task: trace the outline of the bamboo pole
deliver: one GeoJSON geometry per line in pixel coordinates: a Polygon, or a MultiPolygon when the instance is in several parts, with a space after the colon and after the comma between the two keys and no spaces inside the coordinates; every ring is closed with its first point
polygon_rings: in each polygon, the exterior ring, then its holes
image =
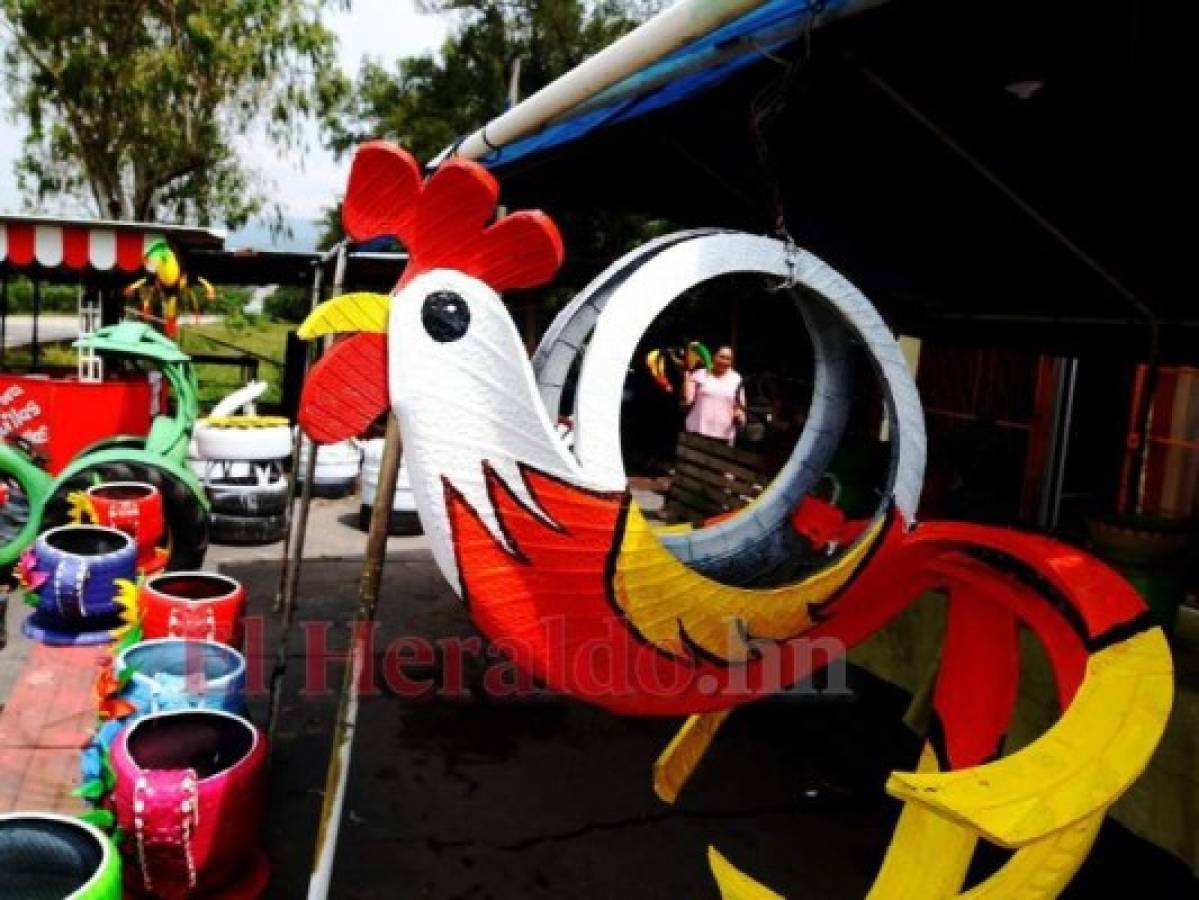
{"type": "Polygon", "coordinates": [[[402,449],[400,429],[395,416],[390,414],[388,420],[376,494],[359,588],[359,604],[351,635],[351,649],[344,675],[326,777],[326,783],[307,897],[311,900],[324,900],[328,895],[335,858],[359,709],[358,685],[366,668],[367,655],[371,652],[371,631],[376,618],[392,505],[397,483],[402,449]]]}
{"type": "MultiPolygon", "coordinates": [[[[285,541],[284,562],[280,576],[280,589],[275,600],[275,611],[280,614],[280,633],[275,663],[272,670],[269,692],[268,734],[269,746],[273,747],[282,702],[283,684],[287,671],[287,658],[290,642],[290,633],[295,613],[295,599],[298,588],[311,503],[311,494],[317,455],[317,446],[311,445],[300,496],[300,507],[296,517],[298,524],[289,523],[285,541]],[[293,527],[295,531],[294,546],[292,540],[293,527]]],[[[347,246],[343,241],[336,249],[337,258],[331,294],[337,297],[344,288],[347,252],[347,246]]],[[[293,449],[292,483],[289,487],[289,515],[294,501],[295,474],[298,467],[302,436],[298,427],[293,449]]],[[[319,302],[320,277],[318,269],[318,276],[314,284],[313,305],[319,302]]]]}
{"type": "MultiPolygon", "coordinates": [[[[291,558],[294,517],[289,516],[287,523],[282,551],[280,575],[272,610],[277,614],[283,609],[286,590],[289,580],[291,558]]],[[[314,311],[321,301],[323,286],[324,266],[325,258],[316,267],[310,304],[310,312],[314,311]]],[[[297,427],[292,449],[292,473],[298,468],[299,453],[302,437],[297,427]]],[[[310,344],[305,361],[305,373],[310,370],[314,362],[316,346],[310,344]]],[[[290,510],[295,498],[295,478],[289,483],[288,498],[288,507],[290,510]]]]}

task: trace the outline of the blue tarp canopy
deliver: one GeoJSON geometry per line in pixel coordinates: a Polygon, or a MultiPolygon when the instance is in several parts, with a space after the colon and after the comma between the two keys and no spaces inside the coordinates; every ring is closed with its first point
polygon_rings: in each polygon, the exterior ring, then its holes
{"type": "Polygon", "coordinates": [[[1180,110],[1194,107],[1194,83],[1180,76],[1172,41],[1185,32],[1180,6],[1124,0],[1108,5],[1075,0],[1040,5],[1032,18],[1016,14],[1008,0],[842,0],[825,5],[808,40],[815,0],[774,0],[616,85],[538,133],[493,154],[486,162],[500,175],[508,208],[543,208],[563,226],[571,265],[594,272],[611,261],[611,248],[596,238],[597,229],[609,228],[607,244],[619,243],[622,213],[683,227],[712,226],[768,232],[783,218],[791,236],[854,280],[907,333],[1027,346],[1071,354],[1094,351],[1144,356],[1147,330],[1141,302],[1171,324],[1162,333],[1164,354],[1193,362],[1199,329],[1189,292],[1177,289],[1191,280],[1184,230],[1174,225],[1189,213],[1181,190],[1192,166],[1177,133],[1180,110]]]}
{"type": "Polygon", "coordinates": [[[702,94],[749,66],[770,58],[773,53],[800,38],[816,19],[822,23],[877,4],[882,0],[773,0],[605,90],[557,122],[531,136],[489,154],[482,161],[490,167],[500,169],[586,137],[602,129],[642,117],[702,94]]]}

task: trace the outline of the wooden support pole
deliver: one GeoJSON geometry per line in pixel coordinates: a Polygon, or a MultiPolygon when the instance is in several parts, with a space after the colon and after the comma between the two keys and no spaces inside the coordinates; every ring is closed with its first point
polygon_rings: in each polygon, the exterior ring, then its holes
{"type": "MultiPolygon", "coordinates": [[[[283,684],[287,671],[287,658],[290,642],[290,634],[295,614],[295,598],[297,593],[311,503],[311,494],[317,456],[316,444],[311,445],[300,493],[299,511],[294,511],[296,476],[299,466],[302,431],[297,427],[293,444],[292,471],[288,492],[288,506],[289,520],[285,538],[279,586],[273,609],[280,617],[279,625],[280,631],[276,657],[269,687],[269,709],[267,730],[269,746],[273,747],[282,703],[283,684]]],[[[344,242],[335,249],[337,259],[331,295],[336,296],[342,292],[345,279],[347,248],[344,242]]],[[[321,302],[322,269],[318,268],[314,281],[312,303],[313,310],[321,302]]],[[[314,354],[310,353],[307,368],[311,368],[314,354]]]]}
{"type": "Polygon", "coordinates": [[[388,420],[380,468],[376,500],[373,506],[365,557],[360,581],[358,609],[351,633],[350,655],[344,675],[327,771],[323,807],[320,817],[307,900],[324,900],[328,895],[335,856],[358,716],[360,682],[364,671],[368,671],[367,657],[372,647],[371,635],[376,618],[391,515],[392,501],[397,485],[402,449],[400,429],[395,416],[390,414],[388,420]]]}

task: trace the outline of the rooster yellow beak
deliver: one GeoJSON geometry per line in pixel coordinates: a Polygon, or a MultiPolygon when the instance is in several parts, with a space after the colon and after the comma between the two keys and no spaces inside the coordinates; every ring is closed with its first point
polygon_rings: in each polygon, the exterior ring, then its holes
{"type": "Polygon", "coordinates": [[[297,332],[300,339],[311,340],[330,334],[354,332],[386,333],[387,329],[391,296],[372,293],[351,293],[334,298],[319,305],[303,322],[297,332]]]}

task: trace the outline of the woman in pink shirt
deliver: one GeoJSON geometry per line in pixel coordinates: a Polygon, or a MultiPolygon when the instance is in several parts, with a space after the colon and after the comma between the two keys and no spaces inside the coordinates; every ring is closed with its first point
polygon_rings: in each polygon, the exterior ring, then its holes
{"type": "Polygon", "coordinates": [[[732,368],[733,350],[726,346],[720,348],[714,356],[712,370],[698,369],[686,375],[683,388],[683,406],[688,409],[685,425],[686,431],[700,434],[733,444],[738,428],[745,424],[745,407],[741,376],[732,368]]]}

